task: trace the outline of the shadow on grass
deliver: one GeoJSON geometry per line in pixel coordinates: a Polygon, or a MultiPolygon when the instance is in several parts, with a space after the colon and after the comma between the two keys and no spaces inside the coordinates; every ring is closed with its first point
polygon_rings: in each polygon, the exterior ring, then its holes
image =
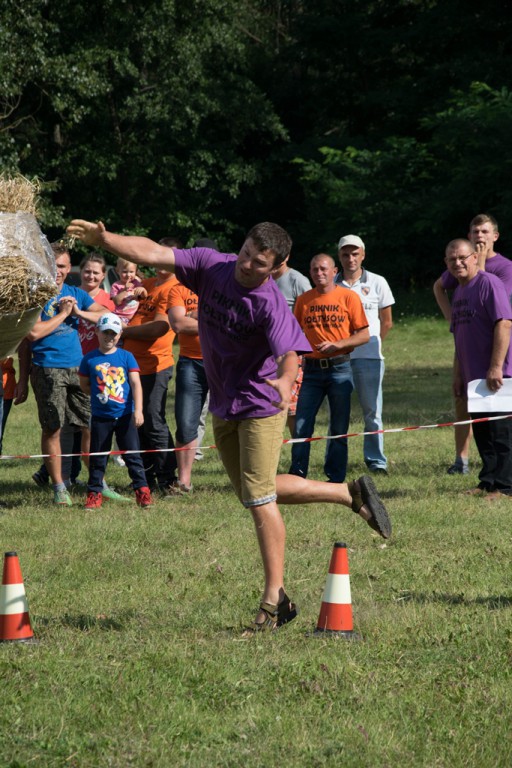
{"type": "Polygon", "coordinates": [[[136,614],[136,611],[127,611],[115,617],[102,614],[94,616],[83,614],[69,614],[67,613],[60,617],[37,617],[37,625],[43,627],[52,627],[56,625],[60,625],[65,626],[82,631],[88,631],[92,629],[99,629],[103,631],[123,631],[136,614]]]}
{"type": "Polygon", "coordinates": [[[451,383],[452,369],[440,366],[436,368],[434,363],[432,367],[414,367],[414,374],[410,375],[402,368],[391,368],[386,371],[384,382],[385,422],[405,426],[416,426],[426,423],[452,421],[453,409],[451,383]]]}
{"type": "Polygon", "coordinates": [[[413,602],[421,604],[434,603],[443,603],[449,605],[482,605],[486,606],[490,609],[498,609],[507,608],[512,606],[512,597],[502,595],[472,598],[467,598],[462,594],[430,593],[405,592],[401,594],[399,600],[406,602],[413,602]]]}
{"type": "Polygon", "coordinates": [[[51,503],[52,499],[50,492],[43,489],[39,489],[33,484],[26,482],[2,480],[1,487],[1,496],[0,507],[8,509],[25,507],[29,504],[38,505],[51,503]]]}

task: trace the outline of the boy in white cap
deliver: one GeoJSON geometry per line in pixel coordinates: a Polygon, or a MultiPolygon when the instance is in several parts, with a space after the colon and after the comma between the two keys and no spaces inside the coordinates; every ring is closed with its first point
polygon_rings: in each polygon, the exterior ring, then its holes
{"type": "MultiPolygon", "coordinates": [[[[133,354],[117,346],[123,327],[121,319],[112,313],[107,313],[100,318],[96,325],[99,347],[84,356],[79,367],[80,384],[82,391],[91,397],[91,454],[105,451],[104,455],[90,455],[88,492],[85,509],[91,511],[102,507],[103,479],[114,433],[120,449],[124,451],[139,451],[140,447],[137,429],[143,424],[142,401],[142,391],[138,365],[133,354]]],[[[151,506],[151,498],[140,453],[126,453],[124,457],[138,505],[145,508],[151,506]]]]}

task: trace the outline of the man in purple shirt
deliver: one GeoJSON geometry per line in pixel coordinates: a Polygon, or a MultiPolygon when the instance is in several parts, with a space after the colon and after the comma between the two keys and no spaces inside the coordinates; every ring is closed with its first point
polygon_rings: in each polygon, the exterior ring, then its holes
{"type": "MultiPolygon", "coordinates": [[[[498,223],[494,217],[489,214],[485,213],[476,215],[470,222],[468,238],[477,254],[479,268],[495,275],[504,283],[508,296],[512,299],[512,261],[494,250],[495,244],[499,237],[498,223]]],[[[452,465],[448,468],[447,473],[451,475],[468,473],[469,449],[471,437],[471,424],[462,424],[454,427],[455,439],[455,459],[452,465]]],[[[451,322],[451,307],[448,294],[452,292],[457,286],[457,281],[450,273],[448,269],[441,276],[434,284],[433,289],[436,300],[446,320],[451,322]]],[[[455,415],[457,421],[464,421],[469,418],[467,407],[467,396],[455,397],[455,415]]]]}
{"type": "Polygon", "coordinates": [[[67,228],[70,234],[133,262],[174,271],[179,281],[199,296],[198,328],[210,393],[210,408],[216,445],[235,492],[243,505],[252,512],[264,567],[265,585],[259,611],[247,634],[278,628],[295,618],[297,611],[284,590],[285,529],[278,505],[319,502],[335,502],[351,508],[386,539],[391,534],[391,523],[370,477],[364,476],[349,484],[323,483],[288,475],[276,476],[287,410],[298,369],[298,354],[312,350],[271,276],[273,272],[291,252],[291,238],[279,225],[266,222],[252,227],[238,255],[220,253],[208,248],[176,249],[163,246],[146,238],[116,235],[107,231],[103,224],[76,220],[67,228]]]}
{"type": "MultiPolygon", "coordinates": [[[[452,297],[451,320],[450,329],[455,338],[454,392],[456,396],[467,395],[467,384],[476,379],[485,379],[490,392],[496,392],[503,386],[503,379],[512,377],[512,356],[511,343],[512,311],[509,297],[502,281],[494,275],[479,269],[478,256],[469,240],[458,239],[450,242],[446,249],[445,262],[451,275],[456,279],[458,284],[452,297]]],[[[478,486],[468,493],[475,494],[487,493],[487,498],[495,498],[502,494],[512,496],[512,419],[487,420],[485,413],[471,413],[473,419],[486,419],[473,425],[473,433],[482,462],[478,486]]],[[[493,412],[493,416],[507,415],[493,412]]]]}

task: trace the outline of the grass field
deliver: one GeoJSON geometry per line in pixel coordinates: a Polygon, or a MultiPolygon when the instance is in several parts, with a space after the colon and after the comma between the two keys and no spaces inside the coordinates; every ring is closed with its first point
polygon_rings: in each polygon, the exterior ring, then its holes
{"type": "MultiPolygon", "coordinates": [[[[141,512],[134,505],[106,504],[100,514],[83,513],[79,496],[73,508],[58,509],[30,479],[36,460],[2,461],[1,551],[18,551],[37,645],[0,644],[1,695],[0,766],[116,766],[227,766],[296,766],[488,768],[512,766],[512,673],[511,500],[493,501],[463,496],[463,490],[477,484],[478,458],[473,446],[470,477],[448,477],[444,471],[453,458],[453,434],[449,428],[393,433],[385,439],[391,474],[378,483],[393,520],[394,536],[386,543],[353,514],[336,504],[283,509],[287,526],[287,589],[300,606],[299,619],[273,635],[242,640],[239,629],[254,616],[262,586],[261,566],[251,519],[235,500],[213,449],[194,468],[195,494],[141,512]],[[316,625],[333,545],[337,540],[348,544],[354,620],[361,642],[310,636],[316,625]]],[[[386,345],[385,414],[387,427],[440,423],[451,419],[450,379],[452,344],[445,322],[431,317],[399,317],[386,345]]],[[[11,412],[3,448],[10,454],[39,452],[39,433],[32,399],[11,412]]],[[[353,437],[349,447],[349,478],[362,473],[362,438],[353,437]]],[[[311,477],[322,478],[323,441],[312,444],[311,477]]],[[[128,482],[125,470],[109,465],[108,479],[120,489],[128,482]]],[[[353,431],[362,429],[357,402],[353,403],[353,431]]],[[[290,447],[282,447],[282,471],[288,468],[290,447]]],[[[324,413],[315,434],[326,434],[324,413]]]]}

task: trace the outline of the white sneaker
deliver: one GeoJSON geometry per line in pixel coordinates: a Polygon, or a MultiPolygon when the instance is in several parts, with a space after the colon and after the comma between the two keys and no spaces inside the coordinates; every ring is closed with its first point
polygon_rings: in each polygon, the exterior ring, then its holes
{"type": "Polygon", "coordinates": [[[126,465],[124,460],[121,455],[115,455],[111,457],[111,461],[115,464],[120,467],[125,467],[126,465]]]}

